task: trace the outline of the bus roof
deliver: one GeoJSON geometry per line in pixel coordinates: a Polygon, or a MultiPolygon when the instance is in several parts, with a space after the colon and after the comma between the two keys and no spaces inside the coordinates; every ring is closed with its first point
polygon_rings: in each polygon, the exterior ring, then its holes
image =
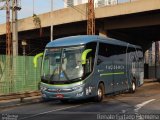
{"type": "MultiPolygon", "coordinates": [[[[102,37],[97,35],[79,35],[77,36],[72,36],[68,37],[60,38],[48,43],[46,46],[47,48],[50,47],[56,47],[71,46],[80,45],[84,45],[90,42],[99,42],[97,41],[101,42],[111,44],[123,46],[127,46],[128,44],[129,43],[125,42],[111,38],[102,37]]],[[[141,48],[141,47],[134,45],[131,44],[128,46],[133,47],[141,48]]]]}

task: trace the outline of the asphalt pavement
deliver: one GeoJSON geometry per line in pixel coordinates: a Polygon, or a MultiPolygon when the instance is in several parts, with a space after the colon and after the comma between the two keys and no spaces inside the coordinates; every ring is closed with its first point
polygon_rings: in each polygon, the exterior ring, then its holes
{"type": "Polygon", "coordinates": [[[83,120],[99,120],[97,119],[104,120],[133,120],[138,119],[142,120],[146,119],[153,120],[159,120],[160,118],[160,83],[158,82],[148,82],[143,85],[143,86],[139,87],[135,93],[134,94],[128,93],[111,96],[106,96],[103,102],[99,103],[92,102],[91,100],[79,101],[73,101],[65,104],[60,102],[61,101],[57,101],[41,102],[43,101],[36,102],[29,104],[12,107],[8,107],[0,110],[1,115],[0,117],[4,120],[10,119],[15,120],[83,120]]]}

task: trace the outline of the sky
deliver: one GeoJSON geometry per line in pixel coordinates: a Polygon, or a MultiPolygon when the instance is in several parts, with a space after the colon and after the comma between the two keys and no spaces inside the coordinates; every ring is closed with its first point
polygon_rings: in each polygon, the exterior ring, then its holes
{"type": "MultiPolygon", "coordinates": [[[[34,0],[34,11],[33,8],[33,0],[21,0],[21,8],[22,8],[18,13],[18,19],[20,19],[34,15],[33,14],[33,10],[35,14],[41,14],[47,12],[49,12],[51,9],[51,0],[34,0]]],[[[55,10],[63,8],[64,4],[63,0],[53,0],[53,9],[55,10]]],[[[4,23],[6,18],[6,11],[4,10],[0,10],[0,24],[4,23]]],[[[4,5],[1,2],[0,6],[4,5]]]]}
{"type": "MultiPolygon", "coordinates": [[[[18,19],[20,19],[28,17],[33,15],[33,10],[35,14],[41,14],[47,12],[49,12],[51,9],[51,0],[26,0],[21,0],[21,8],[22,8],[18,13],[18,19]],[[33,8],[33,1],[34,1],[34,11],[33,8]]],[[[64,1],[62,0],[53,0],[53,9],[55,10],[62,9],[64,6],[64,1]]],[[[6,19],[6,11],[4,10],[0,10],[0,24],[5,23],[6,19]]],[[[120,0],[117,2],[127,2],[130,0],[120,0]]],[[[1,7],[4,3],[2,4],[1,2],[0,5],[1,7]]]]}

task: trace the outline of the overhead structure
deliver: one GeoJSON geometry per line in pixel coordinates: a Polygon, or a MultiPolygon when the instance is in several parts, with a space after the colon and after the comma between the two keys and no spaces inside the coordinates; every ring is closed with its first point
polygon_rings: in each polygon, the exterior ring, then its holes
{"type": "Polygon", "coordinates": [[[3,0],[0,0],[0,3],[4,4],[0,6],[0,10],[6,10],[6,3],[5,2],[7,1],[3,0]]]}
{"type": "Polygon", "coordinates": [[[87,14],[88,12],[87,19],[87,35],[95,35],[95,18],[94,5],[94,0],[88,0],[88,8],[87,6],[88,9],[87,14]]]}

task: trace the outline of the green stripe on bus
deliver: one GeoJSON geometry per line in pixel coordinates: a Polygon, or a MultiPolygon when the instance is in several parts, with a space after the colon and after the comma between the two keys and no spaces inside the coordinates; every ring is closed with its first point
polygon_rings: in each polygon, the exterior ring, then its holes
{"type": "Polygon", "coordinates": [[[112,72],[114,73],[104,73],[99,75],[102,76],[108,76],[113,75],[117,75],[126,74],[123,72],[114,72],[116,73],[112,72]]]}
{"type": "Polygon", "coordinates": [[[54,84],[54,85],[42,82],[40,82],[44,85],[51,86],[63,86],[76,84],[82,85],[83,83],[83,79],[82,81],[74,82],[76,83],[64,84],[54,84]]]}

